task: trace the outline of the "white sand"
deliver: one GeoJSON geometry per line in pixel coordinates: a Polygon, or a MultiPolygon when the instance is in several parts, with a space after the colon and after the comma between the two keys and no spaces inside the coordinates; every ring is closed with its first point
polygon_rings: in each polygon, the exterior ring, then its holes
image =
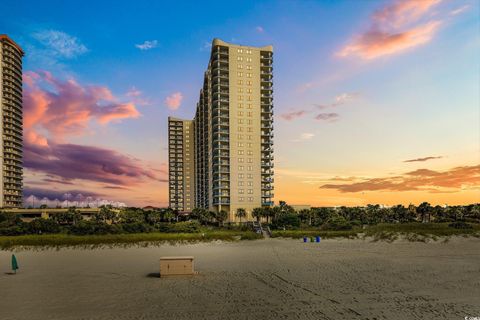
{"type": "Polygon", "coordinates": [[[480,239],[456,238],[449,242],[413,243],[401,241],[390,243],[359,240],[325,240],[320,243],[303,243],[299,240],[272,239],[231,243],[211,243],[143,248],[85,250],[71,249],[15,252],[21,269],[17,275],[9,275],[10,252],[0,252],[0,319],[252,319],[462,319],[466,316],[480,316],[480,239]],[[196,269],[201,273],[192,277],[158,278],[158,258],[165,255],[193,255],[196,259],[196,269]]]}

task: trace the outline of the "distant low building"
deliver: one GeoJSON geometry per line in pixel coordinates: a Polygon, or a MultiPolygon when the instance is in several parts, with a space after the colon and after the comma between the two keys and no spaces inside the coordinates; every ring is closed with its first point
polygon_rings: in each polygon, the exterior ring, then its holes
{"type": "Polygon", "coordinates": [[[298,212],[302,210],[309,210],[311,209],[311,205],[303,204],[299,204],[301,205],[289,205],[297,212],[298,212]]]}

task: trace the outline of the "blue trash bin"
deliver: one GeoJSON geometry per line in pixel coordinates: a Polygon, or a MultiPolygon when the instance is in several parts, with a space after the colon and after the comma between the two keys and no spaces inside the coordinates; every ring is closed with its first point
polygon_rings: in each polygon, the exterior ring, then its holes
{"type": "Polygon", "coordinates": [[[307,237],[303,237],[303,242],[306,243],[307,241],[307,237]]]}
{"type": "Polygon", "coordinates": [[[319,243],[321,239],[320,236],[316,236],[316,242],[318,242],[319,243]]]}

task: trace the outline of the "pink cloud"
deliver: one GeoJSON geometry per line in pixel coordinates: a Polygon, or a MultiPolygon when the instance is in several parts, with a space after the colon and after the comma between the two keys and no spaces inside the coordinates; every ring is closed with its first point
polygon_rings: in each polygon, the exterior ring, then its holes
{"type": "Polygon", "coordinates": [[[372,18],[373,22],[377,24],[390,25],[396,27],[400,27],[417,20],[427,13],[433,7],[441,2],[441,0],[398,0],[375,12],[372,18]]]}
{"type": "Polygon", "coordinates": [[[421,21],[440,0],[405,0],[403,1],[396,1],[373,14],[370,21],[370,26],[367,31],[356,36],[345,45],[337,54],[339,57],[354,56],[358,56],[363,59],[374,59],[382,56],[395,54],[418,46],[430,42],[441,24],[440,20],[433,20],[425,22],[421,21]]]}
{"type": "Polygon", "coordinates": [[[257,25],[256,30],[258,33],[263,33],[265,31],[263,27],[262,26],[258,26],[257,25]]]}
{"type": "Polygon", "coordinates": [[[183,96],[181,92],[176,92],[166,97],[165,102],[165,103],[169,109],[173,110],[177,110],[180,106],[183,99],[183,96]]]}
{"type": "Polygon", "coordinates": [[[141,115],[133,103],[120,103],[107,87],[99,86],[82,86],[73,79],[62,81],[57,79],[47,72],[27,72],[24,77],[25,88],[24,93],[24,124],[26,136],[31,135],[30,131],[44,130],[52,137],[61,140],[66,136],[83,134],[87,128],[90,122],[94,120],[101,124],[106,124],[110,122],[131,118],[136,118],[141,115]]]}
{"type": "Polygon", "coordinates": [[[400,175],[389,177],[385,177],[366,179],[363,181],[344,184],[327,184],[320,187],[327,189],[335,189],[341,192],[385,191],[411,191],[422,190],[436,193],[441,192],[457,192],[462,190],[462,188],[477,188],[480,184],[480,165],[474,166],[465,166],[452,168],[446,171],[435,171],[427,169],[420,169],[400,175]]]}
{"type": "Polygon", "coordinates": [[[320,113],[314,118],[317,120],[322,121],[326,121],[333,122],[339,119],[339,114],[337,113],[320,113]]]}
{"type": "Polygon", "coordinates": [[[62,144],[51,142],[46,146],[37,144],[26,139],[24,150],[24,167],[30,170],[43,173],[53,179],[69,183],[76,179],[125,186],[137,185],[147,180],[158,180],[157,175],[153,169],[148,168],[139,160],[110,149],[72,144],[62,144]]]}
{"type": "Polygon", "coordinates": [[[281,118],[288,121],[291,121],[297,118],[299,118],[305,115],[306,113],[306,111],[304,110],[298,110],[300,111],[296,111],[285,113],[280,115],[281,118]]]}

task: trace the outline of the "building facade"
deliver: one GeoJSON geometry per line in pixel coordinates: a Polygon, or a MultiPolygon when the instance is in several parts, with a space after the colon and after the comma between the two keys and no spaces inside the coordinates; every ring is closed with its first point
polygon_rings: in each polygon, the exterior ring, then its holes
{"type": "Polygon", "coordinates": [[[183,212],[188,212],[193,210],[195,202],[194,191],[195,187],[194,162],[194,129],[192,120],[185,120],[172,117],[168,117],[168,124],[169,158],[169,204],[170,208],[183,212]]]}
{"type": "Polygon", "coordinates": [[[1,126],[2,135],[0,141],[2,172],[0,176],[0,202],[2,207],[7,208],[14,208],[23,206],[22,188],[23,184],[23,123],[22,94],[22,60],[24,53],[22,49],[11,39],[5,35],[0,35],[0,100],[1,106],[0,110],[1,126]]]}
{"type": "MultiPolygon", "coordinates": [[[[195,187],[191,194],[195,199],[194,206],[215,211],[226,210],[229,221],[237,221],[235,214],[240,207],[247,211],[247,220],[252,220],[251,212],[254,208],[273,205],[273,67],[273,50],[272,46],[254,47],[231,44],[214,38],[208,67],[204,75],[204,82],[200,94],[193,123],[194,128],[195,150],[194,165],[195,187]]],[[[183,197],[187,196],[184,189],[183,197]]],[[[177,170],[178,166],[170,171],[177,170]]]]}

